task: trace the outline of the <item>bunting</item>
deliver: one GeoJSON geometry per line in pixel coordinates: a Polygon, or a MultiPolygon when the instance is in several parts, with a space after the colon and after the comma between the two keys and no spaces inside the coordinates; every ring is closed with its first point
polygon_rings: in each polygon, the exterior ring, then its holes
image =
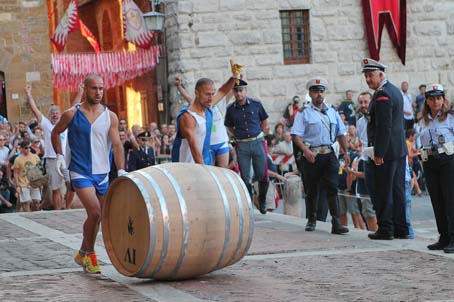
{"type": "Polygon", "coordinates": [[[68,5],[68,7],[60,21],[51,39],[54,44],[59,52],[60,52],[64,49],[69,37],[69,33],[79,30],[84,38],[86,38],[97,54],[100,52],[99,44],[96,38],[79,18],[78,5],[77,0],[71,0],[68,5]]]}
{"type": "Polygon", "coordinates": [[[142,12],[133,0],[122,0],[123,21],[124,27],[124,34],[127,41],[132,43],[141,48],[148,49],[151,45],[153,41],[155,35],[152,31],[148,31],[146,27],[142,12]]]}
{"type": "Polygon", "coordinates": [[[405,65],[406,53],[406,25],[407,21],[406,10],[406,0],[363,0],[363,10],[369,50],[371,58],[378,61],[380,58],[381,38],[384,25],[386,25],[391,41],[396,48],[399,56],[403,64],[405,65]]]}
{"type": "Polygon", "coordinates": [[[159,59],[161,52],[161,46],[156,45],[146,49],[138,49],[134,51],[126,51],[108,52],[97,54],[84,54],[80,53],[76,54],[52,54],[51,56],[53,83],[53,88],[69,89],[72,91],[77,91],[79,85],[85,78],[89,74],[99,74],[103,79],[105,88],[107,89],[121,85],[126,81],[136,78],[153,69],[159,63],[159,59]]]}

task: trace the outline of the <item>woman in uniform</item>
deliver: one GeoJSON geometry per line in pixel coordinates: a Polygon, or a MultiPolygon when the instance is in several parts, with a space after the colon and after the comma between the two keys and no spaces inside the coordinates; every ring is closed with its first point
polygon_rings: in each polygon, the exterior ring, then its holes
{"type": "Polygon", "coordinates": [[[444,101],[444,91],[442,85],[438,84],[434,84],[427,87],[426,96],[422,112],[424,118],[420,121],[421,131],[421,138],[423,149],[421,153],[427,186],[430,196],[436,220],[438,232],[440,236],[438,242],[427,246],[429,250],[444,250],[445,253],[454,253],[454,115],[449,112],[449,108],[444,101]]]}

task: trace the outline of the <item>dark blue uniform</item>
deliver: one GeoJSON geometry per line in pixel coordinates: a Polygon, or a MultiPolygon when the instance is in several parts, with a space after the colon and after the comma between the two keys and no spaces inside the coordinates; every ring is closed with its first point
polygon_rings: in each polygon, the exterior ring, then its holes
{"type": "Polygon", "coordinates": [[[408,152],[405,140],[403,122],[403,98],[399,89],[385,80],[376,91],[369,106],[370,117],[367,128],[368,142],[369,146],[374,146],[374,156],[384,158],[384,164],[376,166],[373,162],[368,166],[371,167],[374,179],[374,184],[373,189],[376,191],[370,193],[376,197],[373,200],[378,222],[379,229],[376,233],[381,237],[392,239],[392,236],[397,237],[404,237],[408,236],[408,226],[406,222],[405,209],[405,163],[408,152]]]}
{"type": "Polygon", "coordinates": [[[155,165],[155,152],[153,148],[151,147],[147,147],[146,150],[141,149],[131,151],[128,162],[128,172],[130,172],[141,169],[151,166],[155,165]]]}
{"type": "Polygon", "coordinates": [[[251,98],[246,98],[246,103],[242,106],[237,101],[229,105],[227,109],[224,123],[226,127],[233,129],[236,146],[237,158],[242,178],[248,189],[252,200],[251,169],[251,163],[254,171],[254,178],[259,182],[259,193],[258,197],[260,206],[260,210],[262,214],[266,213],[266,196],[269,184],[267,169],[267,155],[266,142],[263,136],[261,123],[268,118],[268,115],[260,102],[251,98]]]}

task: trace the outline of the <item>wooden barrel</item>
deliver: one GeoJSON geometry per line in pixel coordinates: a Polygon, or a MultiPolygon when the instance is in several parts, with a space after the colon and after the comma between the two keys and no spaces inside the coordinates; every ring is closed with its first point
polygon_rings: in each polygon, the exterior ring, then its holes
{"type": "Polygon", "coordinates": [[[114,267],[121,273],[127,276],[163,280],[185,279],[205,274],[232,264],[240,260],[249,249],[253,234],[253,214],[251,201],[246,187],[240,177],[231,170],[209,166],[183,163],[169,163],[135,171],[115,180],[108,190],[103,210],[102,225],[103,238],[107,252],[114,267]]]}

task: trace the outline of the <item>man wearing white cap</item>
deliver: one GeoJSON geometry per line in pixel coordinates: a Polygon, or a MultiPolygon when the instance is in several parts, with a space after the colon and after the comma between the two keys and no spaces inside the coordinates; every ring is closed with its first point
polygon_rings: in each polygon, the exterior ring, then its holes
{"type": "Polygon", "coordinates": [[[370,233],[368,238],[376,240],[409,239],[409,232],[405,214],[405,165],[408,152],[405,141],[403,122],[403,98],[399,89],[388,81],[384,73],[386,66],[372,59],[367,58],[362,60],[362,69],[368,86],[375,91],[369,106],[369,118],[367,129],[368,145],[374,147],[374,156],[372,168],[373,185],[375,198],[373,199],[379,228],[375,233],[370,233]]]}
{"type": "Polygon", "coordinates": [[[339,115],[332,106],[325,104],[324,99],[328,83],[325,79],[319,78],[314,78],[309,81],[306,86],[312,100],[311,104],[301,111],[297,113],[291,133],[295,146],[301,151],[296,153],[303,155],[298,158],[306,195],[306,210],[308,221],[306,227],[306,231],[314,231],[316,226],[317,212],[317,198],[319,185],[323,186],[326,190],[329,209],[332,217],[332,234],[343,234],[349,232],[348,228],[341,225],[339,215],[339,208],[337,198],[338,176],[339,162],[331,145],[338,139],[340,146],[345,152],[345,157],[346,165],[349,165],[350,159],[348,155],[348,144],[345,135],[346,129],[339,115]]]}

